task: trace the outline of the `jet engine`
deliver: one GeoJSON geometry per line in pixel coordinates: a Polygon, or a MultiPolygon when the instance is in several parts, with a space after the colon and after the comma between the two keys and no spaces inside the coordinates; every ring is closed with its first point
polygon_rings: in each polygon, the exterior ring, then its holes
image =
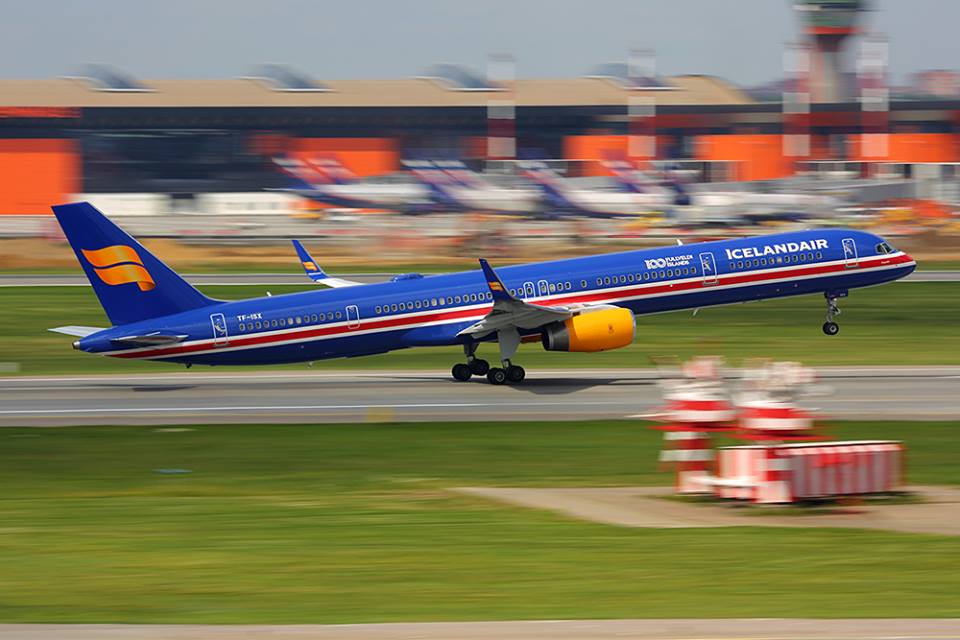
{"type": "Polygon", "coordinates": [[[632,343],[635,331],[635,322],[633,312],[624,308],[615,308],[582,313],[561,322],[555,322],[544,327],[542,331],[542,344],[547,351],[585,352],[596,352],[622,348],[632,343]]]}

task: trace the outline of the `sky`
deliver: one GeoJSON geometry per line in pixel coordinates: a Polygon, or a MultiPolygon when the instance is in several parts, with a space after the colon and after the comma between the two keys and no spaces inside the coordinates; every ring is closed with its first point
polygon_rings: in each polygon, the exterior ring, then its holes
{"type": "MultiPolygon", "coordinates": [[[[244,75],[261,63],[287,63],[319,79],[367,79],[411,77],[435,62],[461,63],[483,71],[488,54],[502,52],[514,55],[519,77],[577,77],[598,63],[625,60],[631,47],[656,50],[658,72],[665,75],[695,73],[715,75],[749,86],[781,76],[783,44],[798,37],[798,25],[789,0],[403,0],[266,0],[255,2],[248,0],[0,0],[0,78],[39,78],[66,75],[88,62],[107,62],[142,78],[226,78],[244,75]]],[[[896,81],[917,69],[960,68],[960,0],[873,0],[873,10],[866,17],[867,25],[891,38],[890,67],[896,81]]]]}

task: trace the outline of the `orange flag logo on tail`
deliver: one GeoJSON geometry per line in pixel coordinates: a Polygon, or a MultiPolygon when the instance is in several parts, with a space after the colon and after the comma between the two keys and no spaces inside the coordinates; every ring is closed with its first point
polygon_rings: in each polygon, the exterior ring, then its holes
{"type": "Polygon", "coordinates": [[[155,288],[155,284],[139,256],[133,248],[125,245],[113,245],[96,250],[82,250],[83,255],[93,268],[98,277],[106,284],[113,285],[136,283],[141,291],[148,291],[155,288]]]}

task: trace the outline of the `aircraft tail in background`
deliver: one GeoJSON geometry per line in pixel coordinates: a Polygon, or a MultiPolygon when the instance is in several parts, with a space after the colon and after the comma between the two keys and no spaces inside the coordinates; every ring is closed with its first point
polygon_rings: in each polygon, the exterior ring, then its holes
{"type": "Polygon", "coordinates": [[[324,178],[328,184],[347,184],[357,181],[357,176],[343,165],[336,155],[331,154],[329,155],[324,155],[304,157],[306,164],[324,178]]]}
{"type": "Polygon", "coordinates": [[[478,189],[484,188],[487,184],[484,180],[473,171],[463,162],[459,160],[440,160],[434,162],[434,165],[459,184],[466,187],[478,189]]]}
{"type": "Polygon", "coordinates": [[[532,181],[541,189],[545,201],[549,206],[563,211],[580,210],[580,206],[570,200],[562,184],[559,176],[553,171],[545,166],[537,163],[522,165],[523,174],[532,181]]]}
{"type": "Polygon", "coordinates": [[[454,188],[462,185],[432,162],[421,160],[404,161],[404,164],[419,181],[429,189],[432,200],[437,204],[455,207],[459,207],[463,204],[454,192],[454,188]]]}
{"type": "Polygon", "coordinates": [[[329,183],[325,176],[299,159],[288,156],[278,156],[273,158],[273,162],[288,176],[294,181],[294,188],[310,190],[315,190],[319,187],[329,183]]]}

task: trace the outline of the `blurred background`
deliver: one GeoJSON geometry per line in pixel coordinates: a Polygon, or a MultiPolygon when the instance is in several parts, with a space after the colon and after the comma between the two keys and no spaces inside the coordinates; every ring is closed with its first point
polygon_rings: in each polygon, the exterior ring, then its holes
{"type": "Polygon", "coordinates": [[[0,487],[0,638],[438,638],[949,638],[960,628],[960,332],[960,43],[956,0],[450,0],[319,2],[304,0],[165,0],[161,2],[0,2],[0,487]],[[823,301],[810,295],[637,319],[637,341],[621,350],[555,354],[527,344],[521,360],[534,372],[521,387],[453,383],[446,372],[464,357],[460,347],[435,347],[276,368],[196,367],[184,372],[153,361],[91,357],[48,327],[105,325],[106,319],[49,207],[88,199],[211,298],[236,299],[314,290],[289,242],[298,237],[327,272],[368,282],[400,274],[476,268],[478,256],[502,264],[815,227],[853,227],[874,231],[918,260],[920,269],[902,282],[856,291],[844,305],[842,334],[822,336],[823,301]],[[823,481],[823,499],[785,486],[784,471],[823,481]],[[307,629],[298,625],[424,622],[429,626],[307,629]],[[778,442],[816,454],[767,461],[778,442]],[[163,630],[106,628],[106,624],[177,624],[163,630]],[[747,449],[751,468],[719,465],[747,449]]]}
{"type": "Polygon", "coordinates": [[[50,216],[50,204],[86,198],[140,237],[166,238],[165,258],[179,268],[221,265],[272,270],[290,264],[287,237],[309,240],[326,265],[416,263],[423,266],[455,264],[483,253],[509,261],[670,242],[678,236],[715,237],[808,226],[864,227],[889,236],[922,260],[955,260],[960,249],[960,81],[949,31],[929,10],[956,11],[948,2],[905,3],[834,0],[715,2],[692,0],[678,4],[605,2],[591,8],[561,3],[448,7],[430,1],[405,9],[368,3],[332,8],[290,1],[266,7],[228,3],[175,3],[163,12],[106,2],[43,21],[48,2],[12,8],[1,31],[6,55],[0,69],[0,269],[70,268],[74,262],[50,216]]]}

